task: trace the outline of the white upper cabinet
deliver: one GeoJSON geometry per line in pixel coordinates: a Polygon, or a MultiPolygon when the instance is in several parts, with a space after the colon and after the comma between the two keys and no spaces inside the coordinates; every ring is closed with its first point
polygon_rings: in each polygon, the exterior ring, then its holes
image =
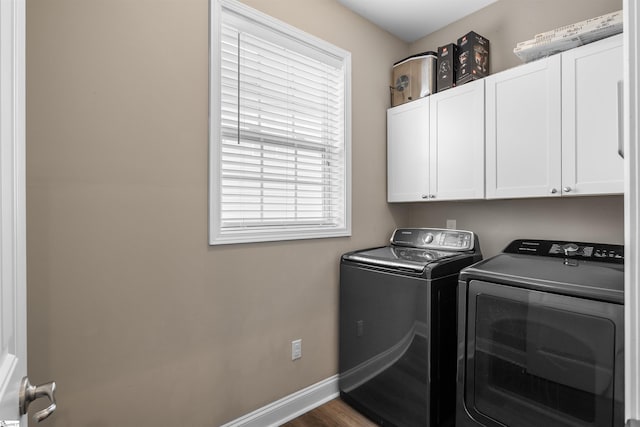
{"type": "Polygon", "coordinates": [[[608,194],[622,194],[624,167],[618,149],[622,136],[621,127],[622,35],[618,35],[495,74],[483,79],[392,108],[388,110],[388,201],[392,202],[572,196],[608,194]]]}
{"type": "Polygon", "coordinates": [[[618,85],[622,83],[622,36],[618,35],[490,76],[486,82],[487,152],[487,198],[507,198],[557,196],[573,196],[623,193],[623,159],[618,155],[620,108],[618,85]]]}
{"type": "Polygon", "coordinates": [[[387,150],[388,202],[429,201],[463,199],[480,199],[484,197],[484,81],[480,80],[392,108],[387,111],[387,150]]]}
{"type": "Polygon", "coordinates": [[[430,194],[433,200],[484,199],[484,193],[484,91],[484,80],[478,80],[431,96],[430,115],[430,194]]]}
{"type": "Polygon", "coordinates": [[[490,76],[486,80],[486,198],[495,198],[538,197],[552,195],[560,195],[561,175],[561,128],[560,55],[555,55],[490,76]]]}
{"type": "Polygon", "coordinates": [[[428,183],[429,175],[429,97],[421,99],[387,109],[387,190],[389,202],[405,202],[421,200],[428,197],[429,187],[428,183]]]}
{"type": "Polygon", "coordinates": [[[618,153],[619,129],[619,120],[621,100],[618,95],[618,84],[622,83],[623,73],[622,60],[622,34],[562,53],[562,195],[607,194],[624,193],[624,161],[618,153]]]}

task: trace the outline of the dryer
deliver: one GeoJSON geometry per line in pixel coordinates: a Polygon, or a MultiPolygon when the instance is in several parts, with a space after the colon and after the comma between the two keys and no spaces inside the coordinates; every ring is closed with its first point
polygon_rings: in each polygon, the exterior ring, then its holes
{"type": "Polygon", "coordinates": [[[579,242],[520,239],[511,243],[502,253],[463,270],[460,275],[459,292],[459,329],[456,426],[461,427],[608,427],[623,426],[624,420],[624,246],[579,242]]]}

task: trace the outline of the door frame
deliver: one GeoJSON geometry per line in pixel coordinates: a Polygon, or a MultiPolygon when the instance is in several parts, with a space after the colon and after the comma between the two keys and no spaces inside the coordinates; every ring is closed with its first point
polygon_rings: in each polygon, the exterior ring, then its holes
{"type": "Polygon", "coordinates": [[[625,247],[625,415],[628,427],[640,427],[640,337],[640,291],[638,287],[640,283],[640,242],[638,236],[640,229],[640,186],[638,174],[640,159],[637,145],[639,140],[638,121],[640,94],[639,90],[640,76],[638,48],[640,41],[638,32],[640,28],[640,6],[638,0],[623,0],[624,31],[623,35],[624,57],[624,88],[623,92],[624,130],[625,185],[624,205],[625,247]]]}
{"type": "Polygon", "coordinates": [[[0,111],[0,279],[0,306],[2,313],[0,320],[0,394],[0,420],[20,420],[20,426],[27,426],[27,417],[19,415],[18,403],[21,381],[26,375],[27,365],[26,290],[26,221],[25,172],[26,168],[25,149],[25,45],[25,33],[26,23],[25,0],[0,0],[0,102],[2,107],[0,111]]]}

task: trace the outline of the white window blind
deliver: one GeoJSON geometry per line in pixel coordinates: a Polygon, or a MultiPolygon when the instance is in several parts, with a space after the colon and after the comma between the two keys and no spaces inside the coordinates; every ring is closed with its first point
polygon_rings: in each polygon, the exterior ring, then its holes
{"type": "Polygon", "coordinates": [[[212,99],[218,106],[212,141],[211,239],[211,244],[349,235],[350,231],[349,204],[349,174],[348,75],[350,71],[348,54],[235,2],[222,1],[218,37],[219,47],[219,99],[212,99]]]}

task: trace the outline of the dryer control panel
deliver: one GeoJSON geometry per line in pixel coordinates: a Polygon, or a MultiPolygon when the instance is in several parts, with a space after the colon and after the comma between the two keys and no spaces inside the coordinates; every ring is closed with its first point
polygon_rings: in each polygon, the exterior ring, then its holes
{"type": "Polygon", "coordinates": [[[468,231],[447,229],[419,228],[403,228],[396,229],[392,236],[390,241],[392,245],[427,249],[431,249],[447,251],[468,251],[474,249],[474,234],[468,231]]]}
{"type": "Polygon", "coordinates": [[[578,242],[556,241],[529,239],[519,239],[511,242],[503,252],[505,253],[522,254],[562,258],[571,258],[619,264],[624,264],[624,246],[607,244],[578,242]]]}

